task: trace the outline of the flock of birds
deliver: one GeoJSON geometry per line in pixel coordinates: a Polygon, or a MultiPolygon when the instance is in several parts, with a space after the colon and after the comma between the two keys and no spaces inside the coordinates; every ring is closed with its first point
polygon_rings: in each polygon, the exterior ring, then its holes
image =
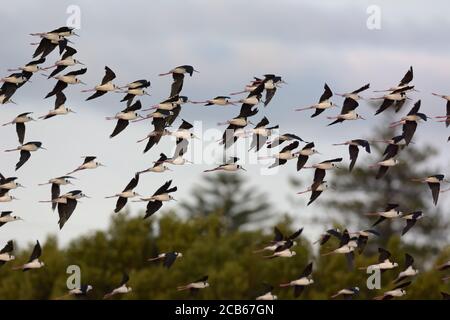
{"type": "MultiPolygon", "coordinates": [[[[143,196],[133,190],[138,186],[140,175],[148,172],[159,173],[170,169],[168,165],[182,165],[190,161],[184,158],[190,139],[197,138],[190,130],[194,126],[184,119],[176,130],[169,130],[180,114],[182,105],[188,103],[210,106],[242,105],[236,117],[219,124],[227,126],[220,142],[226,150],[240,138],[252,137],[250,149],[258,152],[264,147],[272,149],[287,143],[281,150],[267,157],[274,160],[270,168],[284,165],[290,160],[297,159],[296,171],[309,168],[315,169],[313,181],[308,189],[298,194],[311,193],[308,205],[315,201],[327,187],[326,172],[338,167],[343,158],[333,158],[306,166],[309,158],[318,152],[313,141],[309,142],[292,133],[285,133],[269,139],[278,125],[269,126],[269,121],[265,116],[250,130],[244,130],[252,122],[248,119],[258,114],[258,104],[262,103],[266,107],[284,82],[281,76],[267,74],[248,83],[242,91],[201,101],[192,101],[181,94],[186,75],[192,76],[198,71],[190,65],[182,65],[159,75],[171,75],[173,79],[168,99],[144,110],[138,97],[149,95],[145,90],[151,86],[149,80],[137,80],[120,87],[113,83],[116,77],[114,71],[106,66],[104,76],[97,86],[81,92],[93,92],[86,100],[96,99],[110,92],[120,92],[126,95],[121,100],[127,107],[106,120],[116,120],[116,125],[109,138],[117,136],[132,122],[137,122],[151,119],[152,131],[138,142],[146,141],[144,154],[159,143],[163,136],[172,136],[176,138],[175,152],[171,158],[162,153],[150,168],[137,172],[122,191],[108,197],[117,199],[114,212],[120,212],[132,197],[147,203],[144,219],[152,216],[162,207],[163,203],[174,199],[172,194],[178,190],[171,180],[166,182],[151,195],[143,196]],[[243,98],[233,101],[231,95],[246,94],[243,98]],[[138,110],[151,112],[145,115],[139,114],[138,110]]],[[[39,118],[43,120],[76,112],[66,106],[66,97],[64,91],[69,85],[84,84],[80,77],[88,71],[83,63],[73,57],[78,51],[70,46],[69,36],[77,36],[72,28],[62,27],[51,31],[32,34],[40,39],[33,55],[34,60],[17,69],[8,69],[13,73],[1,79],[0,104],[15,103],[11,98],[23,85],[29,82],[34,73],[51,71],[47,78],[56,80],[55,86],[44,98],[55,97],[54,109],[39,118]],[[50,53],[59,49],[60,59],[48,67],[41,67],[50,53]],[[79,69],[61,75],[65,68],[83,66],[79,69]]],[[[355,139],[334,145],[348,147],[350,160],[349,171],[355,167],[360,147],[370,154],[372,143],[386,143],[383,158],[372,166],[378,168],[375,179],[382,179],[389,169],[399,163],[397,158],[401,151],[410,144],[420,121],[426,121],[430,118],[420,111],[421,103],[419,99],[406,115],[390,127],[402,126],[402,133],[388,140],[371,140],[355,139]]],[[[333,236],[340,241],[339,247],[322,255],[342,254],[346,256],[350,268],[354,268],[353,263],[355,252],[362,254],[370,237],[380,235],[374,227],[383,222],[399,218],[405,219],[406,224],[401,235],[408,232],[423,215],[422,211],[410,212],[401,212],[398,204],[389,203],[384,210],[366,214],[378,218],[370,228],[354,232],[331,229],[322,234],[318,241],[322,246],[333,236]]],[[[74,190],[61,194],[61,187],[71,185],[77,172],[103,166],[96,156],[85,156],[83,162],[75,169],[62,176],[56,177],[41,185],[51,185],[51,199],[46,201],[58,212],[60,230],[65,225],[75,210],[80,198],[89,197],[80,190],[74,190]]],[[[391,108],[399,112],[408,98],[407,94],[415,89],[411,83],[413,79],[413,68],[411,67],[397,85],[387,89],[383,95],[372,99],[383,100],[375,115],[391,108]]],[[[20,157],[14,169],[18,170],[31,158],[31,153],[44,148],[41,141],[25,142],[26,123],[34,121],[30,111],[19,115],[4,125],[15,125],[20,146],[7,152],[20,151],[20,157]]],[[[293,249],[303,228],[288,237],[275,227],[275,238],[258,252],[272,252],[266,259],[294,257],[296,253],[293,249]]],[[[338,95],[344,98],[340,114],[326,118],[333,120],[329,125],[365,118],[356,112],[360,100],[366,99],[359,95],[371,86],[367,84],[351,92],[338,95]]],[[[375,299],[389,299],[406,295],[405,289],[419,272],[414,266],[414,258],[406,253],[404,266],[395,281],[395,287],[375,299]]],[[[295,109],[297,111],[313,110],[312,118],[337,105],[331,101],[334,93],[326,83],[323,92],[318,102],[309,106],[295,109]]],[[[279,287],[294,287],[294,297],[299,296],[306,287],[312,284],[313,263],[311,261],[297,278],[279,287]]],[[[439,194],[449,190],[441,190],[441,184],[448,182],[441,173],[425,177],[411,179],[428,185],[432,193],[433,204],[437,205],[439,194]]],[[[6,177],[0,174],[0,203],[15,200],[10,191],[22,186],[16,177],[6,177]]],[[[396,268],[400,265],[391,259],[391,253],[380,247],[378,264],[360,267],[365,270],[369,267],[383,271],[396,268]]],[[[42,251],[38,240],[29,261],[12,269],[26,271],[43,267],[45,262],[39,261],[42,251]]],[[[159,261],[168,269],[183,256],[179,251],[161,253],[148,261],[159,261]]],[[[239,157],[230,158],[222,164],[205,172],[221,171],[234,172],[245,169],[239,163],[239,157]]],[[[177,288],[181,290],[196,292],[209,286],[208,275],[177,288]]],[[[0,266],[15,259],[13,242],[11,239],[0,252],[0,266]]],[[[121,283],[104,297],[131,292],[128,275],[124,273],[121,283]]],[[[351,298],[360,291],[356,286],[339,290],[332,298],[342,297],[351,298]]],[[[446,115],[435,117],[450,126],[450,96],[433,94],[446,100],[446,115]]],[[[2,211],[0,217],[0,226],[21,219],[10,211],[2,211]]],[[[271,285],[265,284],[265,290],[258,300],[277,300],[271,285]]],[[[81,287],[69,291],[68,295],[86,295],[93,287],[85,283],[81,287]]],[[[450,260],[438,268],[445,271],[450,268],[450,260]]],[[[449,295],[443,292],[443,298],[448,299],[449,295]]],[[[442,280],[449,280],[449,275],[442,280]]]]}

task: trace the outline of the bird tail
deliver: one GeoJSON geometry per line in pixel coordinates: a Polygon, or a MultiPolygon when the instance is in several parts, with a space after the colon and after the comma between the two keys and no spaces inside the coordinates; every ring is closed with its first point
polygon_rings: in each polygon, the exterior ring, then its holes
{"type": "Polygon", "coordinates": [[[177,288],[177,291],[181,291],[189,289],[190,288],[186,285],[182,286],[178,286],[177,288]]]}
{"type": "Polygon", "coordinates": [[[264,247],[263,249],[255,250],[254,249],[253,253],[260,253],[266,251],[264,247]]]}
{"type": "Polygon", "coordinates": [[[241,94],[246,92],[248,92],[244,90],[242,91],[230,93],[230,95],[236,95],[241,94]]]}
{"type": "Polygon", "coordinates": [[[152,262],[153,261],[157,261],[161,259],[160,257],[154,257],[156,258],[151,258],[146,261],[152,262]]]}

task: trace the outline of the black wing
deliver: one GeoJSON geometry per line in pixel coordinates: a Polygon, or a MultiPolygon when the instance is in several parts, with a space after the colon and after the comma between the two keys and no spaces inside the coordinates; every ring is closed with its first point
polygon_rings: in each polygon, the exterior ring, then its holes
{"type": "Polygon", "coordinates": [[[116,78],[116,76],[115,74],[109,67],[105,66],[105,75],[102,80],[101,85],[103,85],[111,81],[116,78]]]}
{"type": "Polygon", "coordinates": [[[410,143],[413,137],[417,127],[417,122],[413,121],[406,121],[406,122],[403,126],[403,135],[407,146],[410,143]]]}
{"type": "Polygon", "coordinates": [[[344,101],[343,106],[341,110],[341,114],[346,114],[350,112],[351,111],[355,110],[359,105],[357,101],[351,98],[346,98],[344,101]]]}
{"type": "Polygon", "coordinates": [[[313,192],[312,190],[311,196],[309,200],[307,205],[309,206],[312,202],[313,202],[321,195],[322,191],[314,190],[313,192]]]}
{"type": "Polygon", "coordinates": [[[325,109],[320,109],[316,108],[315,111],[311,116],[311,118],[315,117],[322,113],[325,109]]]}
{"type": "Polygon", "coordinates": [[[370,85],[370,83],[367,84],[352,92],[353,94],[357,94],[368,89],[369,89],[370,85]]]}
{"type": "Polygon", "coordinates": [[[83,158],[85,159],[84,160],[83,164],[85,164],[94,160],[98,157],[95,156],[87,156],[83,158]]]}
{"type": "Polygon", "coordinates": [[[313,264],[312,262],[308,264],[300,275],[299,279],[301,278],[310,276],[312,272],[313,268],[313,264]]]}
{"type": "Polygon", "coordinates": [[[56,109],[60,106],[64,104],[66,101],[66,97],[64,93],[63,92],[59,92],[56,94],[55,105],[55,109],[56,109]]]}
{"type": "Polygon", "coordinates": [[[415,224],[418,221],[415,219],[409,219],[407,220],[406,221],[406,225],[402,230],[402,236],[408,232],[415,224]]]}
{"type": "Polygon", "coordinates": [[[184,78],[184,74],[180,74],[174,73],[172,74],[173,78],[173,84],[172,82],[171,88],[170,97],[180,94],[181,91],[183,87],[184,78]]]}
{"type": "Polygon", "coordinates": [[[75,199],[67,199],[67,203],[59,203],[58,205],[59,221],[58,221],[60,229],[62,229],[65,224],[73,213],[77,205],[77,200],[75,199]]]}
{"type": "Polygon", "coordinates": [[[179,127],[180,130],[188,130],[194,127],[193,126],[193,125],[183,119],[182,118],[182,123],[179,127]]]}
{"type": "Polygon", "coordinates": [[[129,276],[128,274],[124,272],[122,278],[122,279],[119,286],[123,286],[123,285],[127,284],[127,283],[129,280],[129,276]]]}
{"type": "Polygon", "coordinates": [[[282,232],[276,227],[274,227],[274,237],[273,242],[278,242],[283,240],[284,238],[284,236],[282,232]]]}
{"type": "Polygon", "coordinates": [[[349,148],[349,153],[351,162],[349,166],[349,171],[353,171],[352,170],[355,164],[359,153],[359,149],[358,147],[354,145],[350,145],[349,148]]]}
{"type": "Polygon", "coordinates": [[[295,232],[288,237],[289,240],[293,240],[295,239],[302,233],[303,229],[304,228],[301,228],[295,232]]]}
{"type": "Polygon", "coordinates": [[[327,100],[332,97],[333,94],[331,90],[327,84],[325,83],[324,87],[324,91],[319,100],[319,104],[320,103],[324,101],[327,100]]]}
{"type": "Polygon", "coordinates": [[[166,193],[170,186],[172,182],[172,180],[167,181],[164,185],[163,185],[159,188],[157,190],[153,195],[153,196],[160,195],[166,193]]]}
{"type": "Polygon", "coordinates": [[[386,99],[384,99],[383,102],[379,108],[376,112],[375,115],[377,115],[384,111],[391,106],[394,102],[394,100],[386,99]]]}
{"type": "Polygon", "coordinates": [[[31,255],[28,261],[28,262],[32,262],[33,260],[37,259],[41,256],[42,252],[42,250],[39,241],[37,241],[36,245],[35,245],[31,255]]]}
{"type": "Polygon", "coordinates": [[[381,178],[385,175],[389,168],[388,166],[380,166],[376,176],[376,179],[380,179],[381,178]]]}
{"type": "Polygon", "coordinates": [[[306,163],[309,157],[304,155],[299,155],[297,161],[297,171],[301,170],[306,163]]]}
{"type": "Polygon", "coordinates": [[[65,75],[67,76],[75,76],[85,74],[87,72],[87,68],[81,68],[81,69],[73,71],[70,72],[65,75]]]}
{"type": "Polygon", "coordinates": [[[264,127],[269,124],[269,119],[268,121],[267,117],[264,117],[258,124],[256,124],[255,128],[259,128],[264,127]]]}
{"type": "Polygon", "coordinates": [[[111,139],[120,133],[129,125],[129,121],[127,120],[122,119],[118,119],[118,120],[114,129],[110,136],[111,139]]]}
{"type": "Polygon", "coordinates": [[[295,149],[299,146],[299,141],[295,141],[291,143],[283,148],[280,152],[281,153],[283,153],[287,151],[291,151],[295,149]]]}
{"type": "Polygon", "coordinates": [[[391,255],[391,253],[383,248],[379,247],[381,248],[378,248],[379,256],[378,260],[380,264],[381,263],[385,261],[385,260],[389,259],[389,258],[391,255]]]}
{"type": "Polygon", "coordinates": [[[420,109],[421,104],[421,100],[418,100],[414,105],[407,115],[413,115],[417,114],[420,109]]]}
{"type": "Polygon", "coordinates": [[[406,269],[411,266],[412,266],[414,262],[414,258],[410,255],[407,253],[405,253],[405,263],[404,268],[406,269]]]}
{"type": "Polygon", "coordinates": [[[96,92],[87,98],[86,101],[88,101],[99,97],[102,96],[108,92],[106,91],[96,91],[96,92]]]}
{"type": "Polygon", "coordinates": [[[163,263],[163,266],[167,268],[170,268],[175,261],[177,257],[177,255],[173,252],[168,252],[170,253],[166,253],[165,256],[163,263]]]}
{"type": "Polygon", "coordinates": [[[133,189],[138,185],[139,179],[139,174],[136,174],[133,178],[128,184],[123,191],[123,192],[128,191],[133,189]]]}
{"type": "Polygon", "coordinates": [[[64,65],[60,65],[56,67],[55,70],[52,71],[48,77],[48,79],[49,79],[55,76],[59,73],[61,72],[67,68],[68,67],[64,65]]]}
{"type": "Polygon", "coordinates": [[[149,217],[159,210],[162,206],[163,203],[160,201],[149,201],[147,205],[146,213],[144,217],[144,219],[148,218],[149,217]]]}
{"type": "Polygon", "coordinates": [[[401,80],[399,84],[399,86],[403,86],[407,84],[413,80],[413,69],[411,65],[409,69],[407,72],[401,80]]]}
{"type": "Polygon", "coordinates": [[[322,182],[325,177],[326,173],[327,172],[323,169],[316,168],[314,175],[314,181],[315,183],[319,183],[322,182]]]}
{"type": "Polygon", "coordinates": [[[137,101],[132,105],[123,110],[122,112],[127,112],[140,110],[142,107],[142,105],[139,99],[138,101],[137,101]]]}
{"type": "Polygon", "coordinates": [[[74,55],[77,53],[77,50],[69,46],[66,46],[65,51],[61,58],[61,60],[65,60],[65,59],[74,55]]]}
{"type": "Polygon", "coordinates": [[[16,165],[15,169],[16,171],[26,163],[31,156],[31,153],[28,151],[21,150],[20,153],[20,158],[17,164],[16,165]]]}
{"type": "Polygon", "coordinates": [[[428,183],[428,185],[431,190],[434,204],[437,205],[438,200],[440,191],[440,183],[428,183]]]}
{"type": "MultiPolygon", "coordinates": [[[[52,200],[58,198],[60,194],[60,186],[57,184],[53,183],[51,187],[51,198],[52,200]]],[[[52,204],[52,210],[55,210],[58,203],[54,202],[52,204]]]]}
{"type": "Polygon", "coordinates": [[[4,246],[2,250],[0,250],[0,254],[9,253],[11,253],[14,249],[13,241],[11,240],[9,240],[5,246],[4,246]]]}
{"type": "Polygon", "coordinates": [[[269,104],[276,92],[277,88],[275,87],[272,89],[266,89],[266,94],[264,104],[265,107],[269,104]]]}
{"type": "Polygon", "coordinates": [[[52,91],[48,93],[45,97],[46,98],[48,98],[61,92],[69,85],[67,83],[62,81],[58,81],[52,91]]]}
{"type": "Polygon", "coordinates": [[[119,197],[116,203],[116,206],[114,212],[117,213],[127,204],[127,198],[123,197],[119,197]]]}
{"type": "Polygon", "coordinates": [[[23,144],[25,135],[25,124],[23,123],[16,123],[16,130],[19,142],[21,143],[19,144],[23,144]]]}

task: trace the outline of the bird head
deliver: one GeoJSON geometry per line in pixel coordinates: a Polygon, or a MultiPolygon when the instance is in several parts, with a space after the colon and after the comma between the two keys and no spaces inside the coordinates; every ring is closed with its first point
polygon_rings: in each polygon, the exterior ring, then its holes
{"type": "Polygon", "coordinates": [[[169,195],[169,199],[174,201],[178,201],[171,195],[169,195]]]}
{"type": "Polygon", "coordinates": [[[175,252],[175,253],[177,257],[178,258],[184,257],[182,256],[184,255],[180,252],[175,252]]]}
{"type": "Polygon", "coordinates": [[[93,288],[93,286],[92,285],[88,285],[86,289],[86,292],[88,292],[92,290],[93,288]]]}
{"type": "Polygon", "coordinates": [[[132,288],[130,287],[126,287],[127,291],[128,292],[132,292],[132,288]]]}
{"type": "Polygon", "coordinates": [[[21,217],[17,216],[13,216],[13,219],[17,221],[23,220],[21,217]]]}
{"type": "Polygon", "coordinates": [[[40,261],[39,263],[40,267],[42,267],[46,264],[44,262],[40,261]]]}
{"type": "Polygon", "coordinates": [[[74,59],[74,63],[76,64],[85,65],[85,64],[78,60],[74,59]]]}
{"type": "Polygon", "coordinates": [[[132,192],[133,196],[137,197],[141,197],[141,195],[137,192],[133,192],[133,194],[132,192]]]}
{"type": "Polygon", "coordinates": [[[15,260],[15,256],[10,254],[8,258],[9,260],[10,261],[15,260]]]}
{"type": "Polygon", "coordinates": [[[315,281],[311,278],[312,279],[308,279],[308,284],[313,284],[314,282],[315,281]]]}
{"type": "Polygon", "coordinates": [[[358,120],[359,119],[366,120],[364,117],[358,114],[356,114],[358,120]]]}
{"type": "Polygon", "coordinates": [[[77,84],[81,84],[86,85],[86,83],[85,83],[81,80],[77,78],[76,77],[75,81],[77,84]]]}
{"type": "Polygon", "coordinates": [[[17,188],[18,187],[25,188],[22,184],[18,183],[16,183],[17,188]]]}

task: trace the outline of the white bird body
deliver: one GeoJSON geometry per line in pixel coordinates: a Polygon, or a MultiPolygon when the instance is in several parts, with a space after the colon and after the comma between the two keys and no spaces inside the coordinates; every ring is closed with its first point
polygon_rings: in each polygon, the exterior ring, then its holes
{"type": "MultiPolygon", "coordinates": [[[[0,196],[0,202],[10,202],[15,199],[13,196],[9,195],[9,193],[7,192],[2,196],[0,196]]],[[[4,218],[0,218],[0,222],[5,222],[14,221],[14,219],[6,221],[1,220],[4,218]]],[[[10,217],[10,218],[12,217],[8,216],[6,217],[10,217]]]]}
{"type": "Polygon", "coordinates": [[[402,289],[397,289],[389,291],[388,291],[384,293],[384,297],[385,296],[400,297],[406,295],[406,291],[402,289]]]}
{"type": "Polygon", "coordinates": [[[80,83],[80,80],[75,76],[77,75],[59,75],[54,78],[65,83],[70,84],[76,84],[80,83]]]}
{"type": "Polygon", "coordinates": [[[406,98],[405,94],[402,92],[400,93],[393,93],[384,95],[383,98],[386,99],[390,100],[397,101],[405,100],[406,98]]]}
{"type": "Polygon", "coordinates": [[[273,300],[277,300],[277,296],[272,294],[271,292],[268,292],[263,295],[257,297],[256,300],[261,300],[266,301],[273,300]]]}
{"type": "Polygon", "coordinates": [[[132,198],[136,196],[138,196],[138,194],[137,193],[132,191],[133,190],[126,190],[128,191],[124,191],[115,195],[118,197],[127,198],[132,198]]]}
{"type": "Polygon", "coordinates": [[[181,129],[176,131],[170,132],[170,135],[175,137],[181,139],[187,140],[191,138],[192,136],[191,132],[190,132],[187,130],[181,129]]]}
{"type": "Polygon", "coordinates": [[[44,266],[44,263],[38,260],[39,259],[34,259],[34,260],[23,265],[19,267],[16,267],[16,269],[38,269],[44,266]]]}
{"type": "Polygon", "coordinates": [[[259,98],[256,96],[252,96],[245,98],[238,101],[244,104],[255,105],[259,103],[259,98]]]}
{"type": "Polygon", "coordinates": [[[399,161],[393,158],[392,158],[385,160],[377,163],[377,165],[382,166],[392,167],[397,165],[399,162],[399,161]]]}
{"type": "Polygon", "coordinates": [[[318,109],[323,109],[323,110],[333,107],[332,101],[331,103],[329,100],[324,100],[326,101],[323,101],[319,103],[313,105],[312,107],[318,109]]]}
{"type": "Polygon", "coordinates": [[[65,115],[69,113],[73,112],[71,109],[63,105],[59,105],[58,108],[50,110],[46,116],[42,116],[41,118],[43,118],[47,116],[54,116],[61,115],[65,115]]]}
{"type": "Polygon", "coordinates": [[[106,92],[113,91],[117,89],[117,88],[111,81],[104,84],[95,86],[95,90],[97,91],[101,91],[106,92]]]}
{"type": "Polygon", "coordinates": [[[186,163],[187,161],[187,160],[180,156],[177,156],[177,157],[170,159],[165,160],[165,162],[175,165],[182,165],[186,163]]]}
{"type": "Polygon", "coordinates": [[[285,160],[290,160],[296,158],[296,157],[297,156],[290,151],[286,151],[288,152],[279,153],[274,155],[275,158],[285,160]]]}
{"type": "Polygon", "coordinates": [[[247,124],[248,123],[246,118],[236,118],[232,119],[226,122],[229,124],[235,125],[238,126],[246,126],[247,124]]]}
{"type": "Polygon", "coordinates": [[[23,220],[19,217],[18,217],[10,215],[6,215],[2,217],[0,217],[0,223],[6,223],[15,221],[19,220],[23,220]]]}
{"type": "Polygon", "coordinates": [[[336,166],[331,162],[326,162],[324,163],[314,164],[312,167],[317,169],[330,170],[334,168],[336,166]]]}
{"type": "Polygon", "coordinates": [[[314,280],[306,277],[302,277],[302,278],[295,280],[292,281],[288,284],[291,286],[307,286],[315,282],[314,281],[314,280]]]}
{"type": "Polygon", "coordinates": [[[11,181],[9,182],[8,182],[4,184],[0,185],[0,189],[3,189],[12,190],[22,186],[21,184],[14,182],[16,181],[11,181]]]}
{"type": "Polygon", "coordinates": [[[15,84],[20,84],[26,81],[27,79],[25,77],[21,76],[18,77],[14,76],[11,76],[1,79],[5,82],[15,84]]]}
{"type": "Polygon", "coordinates": [[[394,262],[392,262],[388,259],[380,263],[369,266],[370,267],[374,269],[386,270],[387,269],[392,269],[396,267],[398,267],[398,263],[394,262]]]}
{"type": "Polygon", "coordinates": [[[132,291],[132,288],[130,287],[125,286],[127,285],[122,285],[122,286],[115,289],[110,293],[110,297],[111,296],[118,294],[123,294],[128,293],[132,291]]]}
{"type": "Polygon", "coordinates": [[[114,117],[110,118],[106,118],[109,120],[116,119],[126,120],[128,121],[137,119],[139,116],[137,112],[133,111],[130,111],[126,112],[121,112],[117,113],[114,117]]]}
{"type": "Polygon", "coordinates": [[[129,88],[127,91],[128,94],[136,95],[137,96],[141,96],[145,94],[146,94],[145,90],[141,88],[129,88]]]}
{"type": "Polygon", "coordinates": [[[10,254],[11,253],[3,253],[1,254],[0,255],[0,261],[6,262],[11,261],[15,259],[15,256],[10,254]]]}
{"type": "Polygon", "coordinates": [[[73,66],[77,64],[76,60],[71,56],[67,57],[65,59],[59,60],[54,64],[57,66],[73,66]]]}
{"type": "Polygon", "coordinates": [[[407,277],[411,277],[416,275],[420,272],[419,271],[415,269],[411,266],[410,265],[407,269],[399,273],[399,274],[397,278],[407,277]]]}
{"type": "Polygon", "coordinates": [[[23,71],[28,72],[34,73],[42,69],[37,65],[27,65],[29,66],[24,66],[20,68],[19,69],[23,71]]]}

